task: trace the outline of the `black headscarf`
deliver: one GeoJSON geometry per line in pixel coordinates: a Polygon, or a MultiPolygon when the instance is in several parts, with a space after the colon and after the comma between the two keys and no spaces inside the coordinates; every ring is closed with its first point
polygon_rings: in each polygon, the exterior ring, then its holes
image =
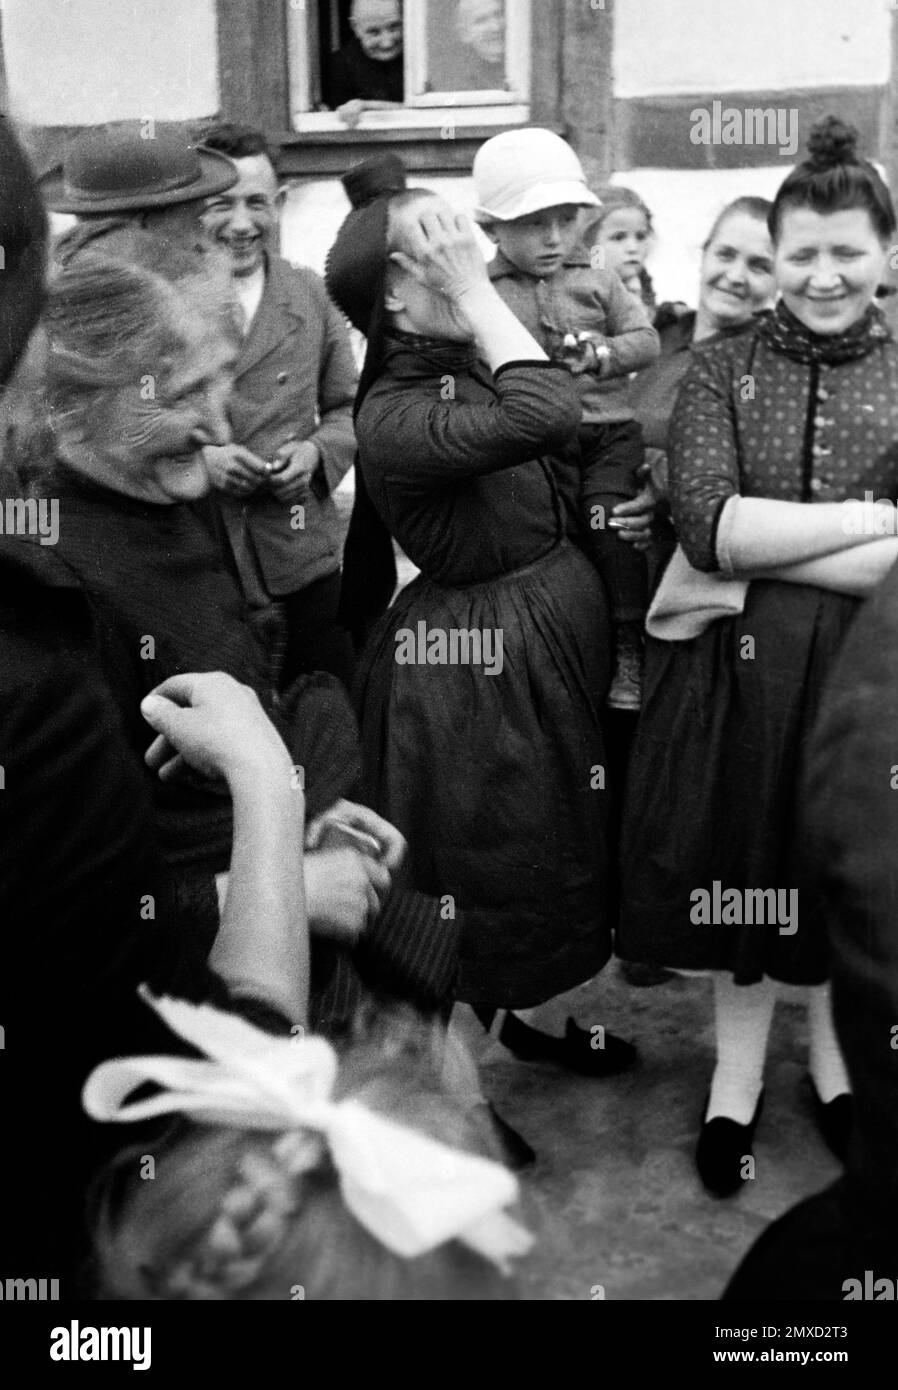
{"type": "MultiPolygon", "coordinates": [[[[387,322],[385,304],[386,274],[389,263],[388,239],[390,198],[406,189],[405,167],[394,154],[370,158],[348,172],[342,180],[352,206],[329,253],[324,275],[329,293],[355,328],[367,337],[366,354],[355,402],[356,416],[379,371],[383,355],[387,322]]],[[[396,585],[397,574],[392,539],[371,501],[357,455],[355,473],[355,499],[344,552],[339,620],[349,631],[357,648],[362,646],[370,630],[389,605],[396,585]]]]}

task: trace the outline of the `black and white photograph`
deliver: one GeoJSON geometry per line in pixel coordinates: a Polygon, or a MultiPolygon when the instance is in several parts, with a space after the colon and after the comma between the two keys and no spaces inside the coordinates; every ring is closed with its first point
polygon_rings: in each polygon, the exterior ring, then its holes
{"type": "MultiPolygon", "coordinates": [[[[898,5],[881,0],[85,0],[0,0],[0,1111],[0,1337],[13,1327],[23,1365],[119,1360],[127,1371],[186,1367],[162,1309],[92,1309],[91,1303],[591,1301],[596,1344],[645,1369],[750,1363],[862,1367],[883,1334],[875,1317],[844,1305],[898,1299],[898,5]],[[12,1304],[40,1304],[47,1330],[30,1332],[12,1304]]],[[[276,1319],[285,1340],[314,1311],[276,1319]]]]}

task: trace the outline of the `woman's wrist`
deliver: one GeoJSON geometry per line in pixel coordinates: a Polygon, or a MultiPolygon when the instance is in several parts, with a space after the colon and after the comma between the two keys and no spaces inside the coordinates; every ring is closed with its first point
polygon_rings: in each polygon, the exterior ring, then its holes
{"type": "Polygon", "coordinates": [[[285,747],[282,755],[276,751],[262,755],[254,754],[236,761],[229,766],[226,777],[232,798],[255,803],[268,801],[272,799],[299,802],[300,809],[304,808],[304,780],[303,769],[292,763],[285,747]]]}
{"type": "Polygon", "coordinates": [[[466,285],[453,292],[450,296],[455,307],[470,321],[482,316],[487,317],[497,302],[504,303],[489,280],[466,285]]]}

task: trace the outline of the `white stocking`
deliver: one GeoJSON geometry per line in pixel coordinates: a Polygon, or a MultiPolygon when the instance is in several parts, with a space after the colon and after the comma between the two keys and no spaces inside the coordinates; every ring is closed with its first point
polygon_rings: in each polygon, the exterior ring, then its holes
{"type": "Polygon", "coordinates": [[[736,986],[728,973],[714,972],[717,1060],[710,1091],[707,1119],[723,1116],[743,1125],[750,1123],[754,1114],[762,1086],[767,1045],[777,993],[777,983],[767,978],[756,985],[736,986]]]}
{"type": "Polygon", "coordinates": [[[829,984],[807,988],[809,1036],[809,1069],[820,1099],[827,1104],[840,1094],[850,1093],[851,1087],[833,1024],[829,984]]]}

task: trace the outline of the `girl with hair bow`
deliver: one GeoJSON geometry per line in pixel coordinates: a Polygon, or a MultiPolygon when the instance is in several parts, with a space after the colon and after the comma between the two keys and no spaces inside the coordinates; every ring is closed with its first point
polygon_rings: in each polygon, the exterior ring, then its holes
{"type": "Polygon", "coordinates": [[[509,1262],[529,1251],[533,1239],[505,1210],[519,1196],[516,1178],[488,1155],[489,1147],[465,1111],[428,1076],[421,1055],[395,1027],[388,1047],[352,1053],[340,1069],[331,1045],[317,1036],[273,1037],[234,1014],[141,993],[173,1033],[199,1049],[207,1061],[168,1056],[122,1058],[103,1063],[88,1077],[83,1094],[84,1108],[96,1120],[125,1123],[174,1114],[185,1117],[155,1145],[145,1142],[120,1156],[101,1182],[94,1242],[100,1298],[133,1300],[485,1300],[517,1297],[509,1262]],[[161,1089],[146,1099],[126,1099],[149,1083],[161,1089]],[[153,1181],[145,1167],[153,1159],[153,1181]]]}

